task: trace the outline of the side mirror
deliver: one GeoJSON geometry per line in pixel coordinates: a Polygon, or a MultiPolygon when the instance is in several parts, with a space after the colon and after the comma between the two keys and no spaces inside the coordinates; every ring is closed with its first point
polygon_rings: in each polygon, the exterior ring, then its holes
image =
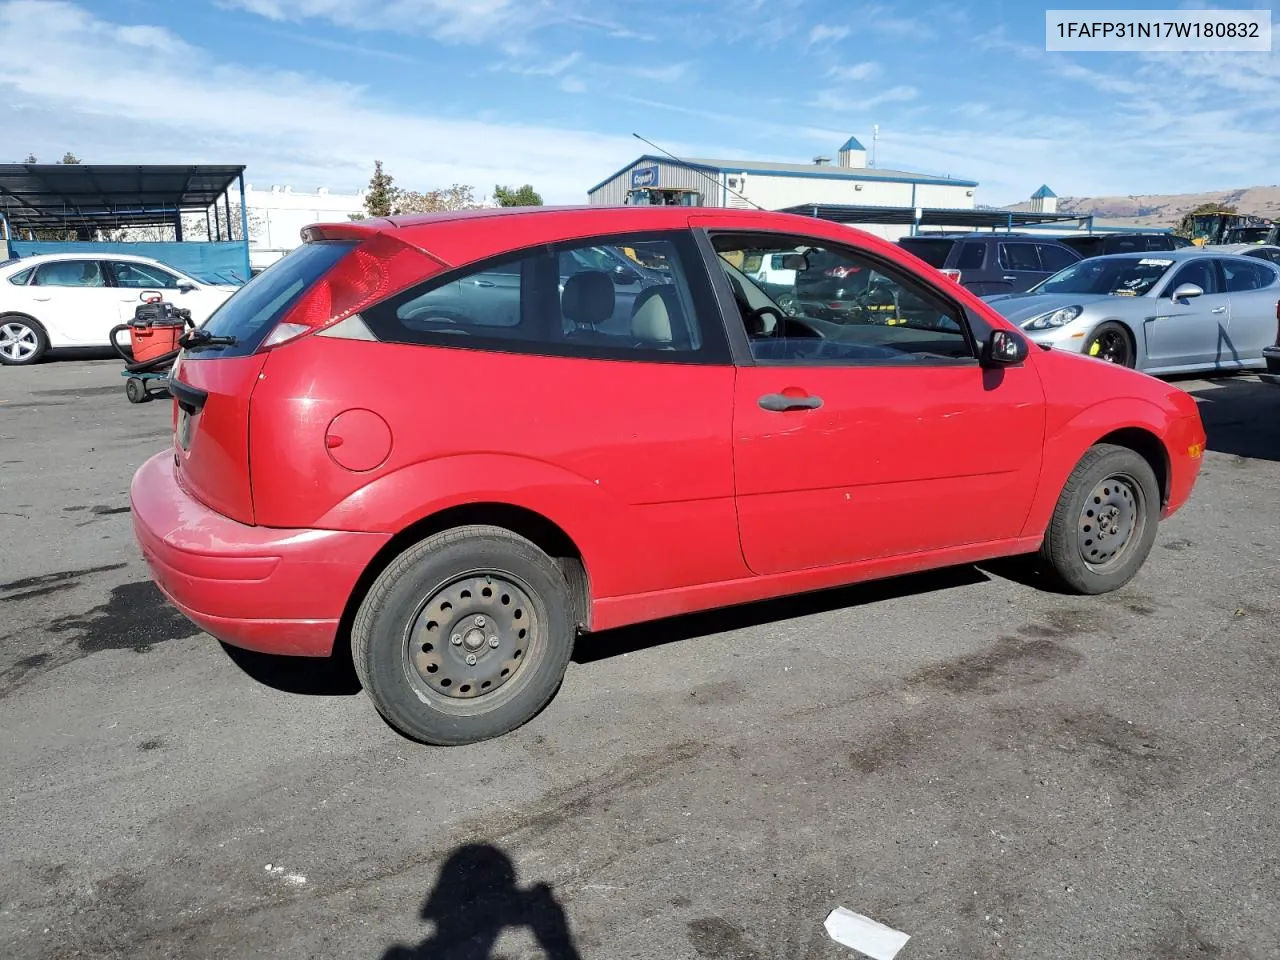
{"type": "Polygon", "coordinates": [[[639,281],[640,277],[638,273],[619,263],[612,275],[615,285],[628,285],[633,284],[639,281]]]}
{"type": "Polygon", "coordinates": [[[1177,302],[1186,301],[1203,295],[1204,291],[1200,286],[1190,283],[1182,283],[1172,293],[1171,298],[1177,302]]]}
{"type": "Polygon", "coordinates": [[[196,289],[195,283],[187,279],[180,279],[177,283],[176,288],[181,292],[189,292],[196,289]]]}
{"type": "Polygon", "coordinates": [[[982,361],[982,366],[993,367],[1013,366],[1025,361],[1029,352],[1026,340],[1016,333],[1002,329],[997,329],[992,331],[984,346],[982,361]]]}

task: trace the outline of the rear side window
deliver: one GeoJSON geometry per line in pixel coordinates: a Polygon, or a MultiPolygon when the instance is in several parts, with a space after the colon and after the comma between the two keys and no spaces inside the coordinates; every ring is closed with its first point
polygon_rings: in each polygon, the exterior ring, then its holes
{"type": "Polygon", "coordinates": [[[1042,244],[1038,246],[1041,263],[1045,271],[1055,273],[1077,262],[1079,258],[1065,248],[1052,244],[1042,244]]]}
{"type": "Polygon", "coordinates": [[[1043,268],[1037,252],[1037,246],[1032,243],[1024,243],[1012,242],[999,244],[999,258],[1001,268],[1008,270],[1017,270],[1043,272],[1043,268]]]}
{"type": "Polygon", "coordinates": [[[1176,248],[1173,238],[1168,236],[1151,236],[1147,238],[1146,250],[1151,251],[1168,251],[1176,248]]]}
{"type": "Polygon", "coordinates": [[[304,243],[239,289],[214,312],[202,328],[216,336],[228,336],[236,338],[235,346],[203,347],[192,355],[193,359],[212,357],[238,357],[252,354],[293,304],[345,254],[355,246],[349,242],[326,241],[304,243]]]}
{"type": "Polygon", "coordinates": [[[956,241],[951,240],[939,240],[916,238],[904,238],[898,241],[899,245],[910,253],[936,268],[941,269],[946,265],[947,259],[956,241]]]}
{"type": "Polygon", "coordinates": [[[1147,247],[1144,238],[1125,236],[1117,236],[1109,239],[1107,246],[1107,254],[1115,254],[1141,252],[1147,247]]]}
{"type": "Polygon", "coordinates": [[[691,234],[681,232],[611,237],[541,246],[440,275],[361,312],[366,323],[381,341],[492,350],[551,356],[694,363],[728,363],[728,347],[712,292],[691,234]],[[647,261],[666,264],[662,269],[640,273],[624,249],[647,261]]]}
{"type": "Polygon", "coordinates": [[[965,242],[960,245],[960,249],[955,268],[963,271],[980,270],[984,265],[987,245],[980,242],[965,242]]]}
{"type": "Polygon", "coordinates": [[[36,268],[34,284],[40,286],[81,287],[105,287],[107,282],[100,263],[93,260],[70,260],[47,263],[36,268]]]}
{"type": "Polygon", "coordinates": [[[1242,260],[1220,260],[1226,284],[1225,288],[1227,293],[1261,289],[1274,285],[1277,281],[1276,270],[1260,263],[1252,263],[1242,260]]]}

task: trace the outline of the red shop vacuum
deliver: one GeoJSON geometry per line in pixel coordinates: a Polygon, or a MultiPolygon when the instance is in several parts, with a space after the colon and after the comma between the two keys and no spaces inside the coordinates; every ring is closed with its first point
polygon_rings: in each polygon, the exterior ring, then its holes
{"type": "Polygon", "coordinates": [[[130,403],[142,403],[167,390],[167,381],[172,364],[181,350],[180,340],[188,328],[195,328],[190,312],[158,298],[152,298],[136,307],[133,321],[113,327],[109,337],[112,345],[125,361],[126,395],[130,403]],[[121,344],[117,335],[128,330],[130,345],[127,351],[121,344]]]}

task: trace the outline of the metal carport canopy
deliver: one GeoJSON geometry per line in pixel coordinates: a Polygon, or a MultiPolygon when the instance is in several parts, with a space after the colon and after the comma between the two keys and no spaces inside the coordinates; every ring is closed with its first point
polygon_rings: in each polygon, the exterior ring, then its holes
{"type": "Polygon", "coordinates": [[[841,223],[895,225],[923,225],[957,227],[991,228],[1024,226],[1074,221],[1083,222],[1090,220],[1088,216],[963,208],[921,208],[918,220],[915,208],[832,204],[803,204],[785,208],[777,212],[802,215],[841,223]]]}
{"type": "Polygon", "coordinates": [[[219,200],[244,172],[244,165],[102,165],[80,164],[0,164],[0,210],[13,229],[127,226],[142,226],[169,223],[180,212],[203,212],[219,200]]]}

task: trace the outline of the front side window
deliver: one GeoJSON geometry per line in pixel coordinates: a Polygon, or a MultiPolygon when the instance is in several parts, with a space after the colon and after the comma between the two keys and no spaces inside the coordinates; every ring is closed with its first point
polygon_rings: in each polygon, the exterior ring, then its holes
{"type": "Polygon", "coordinates": [[[1051,244],[1039,245],[1039,254],[1043,269],[1046,271],[1055,273],[1075,263],[1079,259],[1065,248],[1051,244]]]}
{"type": "Polygon", "coordinates": [[[1217,271],[1212,260],[1206,258],[1193,260],[1183,265],[1177,272],[1164,292],[1164,296],[1170,296],[1180,286],[1187,284],[1193,284],[1201,288],[1204,294],[1215,294],[1220,292],[1218,281],[1217,271]]]}
{"type": "Polygon", "coordinates": [[[728,362],[728,348],[704,273],[698,273],[697,249],[691,234],[669,232],[540,246],[439,276],[361,313],[375,335],[384,341],[605,359],[716,363],[728,362]],[[663,264],[662,269],[647,269],[648,264],[663,264]]]}
{"type": "Polygon", "coordinates": [[[152,265],[123,261],[110,261],[108,266],[116,286],[126,288],[145,288],[176,289],[178,285],[178,277],[172,273],[152,265]]]}
{"type": "Polygon", "coordinates": [[[948,362],[973,359],[975,354],[961,310],[908,272],[852,250],[805,238],[723,235],[712,239],[720,264],[739,311],[753,358],[761,362],[910,363],[948,362]],[[734,265],[757,258],[771,260],[779,256],[791,279],[784,281],[775,275],[767,286],[734,265]]]}
{"type": "Polygon", "coordinates": [[[47,263],[40,266],[37,270],[34,280],[35,285],[44,286],[85,287],[103,287],[107,285],[100,262],[92,260],[71,260],[47,263]]]}

